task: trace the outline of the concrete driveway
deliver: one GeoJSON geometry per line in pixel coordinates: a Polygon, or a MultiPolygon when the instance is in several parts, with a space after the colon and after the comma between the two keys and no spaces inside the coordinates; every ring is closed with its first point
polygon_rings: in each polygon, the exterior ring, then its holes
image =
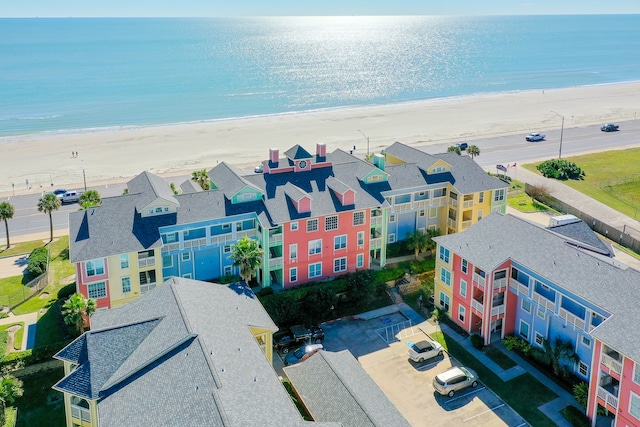
{"type": "Polygon", "coordinates": [[[23,275],[23,274],[27,267],[28,263],[28,254],[21,254],[23,255],[12,256],[0,258],[0,278],[10,277],[23,275]]]}
{"type": "Polygon", "coordinates": [[[418,364],[410,361],[407,354],[408,344],[428,337],[419,327],[412,325],[402,313],[398,312],[367,320],[359,320],[345,319],[323,325],[326,335],[324,345],[327,350],[336,351],[347,349],[357,358],[365,370],[413,426],[449,426],[453,425],[476,426],[527,426],[524,420],[481,383],[474,389],[470,388],[459,392],[451,398],[441,396],[434,391],[432,380],[435,375],[458,363],[446,354],[418,364]]]}

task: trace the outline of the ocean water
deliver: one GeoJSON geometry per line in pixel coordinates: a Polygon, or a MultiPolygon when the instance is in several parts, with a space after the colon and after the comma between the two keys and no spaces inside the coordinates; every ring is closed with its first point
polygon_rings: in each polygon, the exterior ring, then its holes
{"type": "Polygon", "coordinates": [[[0,136],[52,131],[83,130],[119,126],[138,126],[287,113],[321,109],[392,103],[484,93],[569,87],[640,80],[640,15],[573,16],[421,17],[307,17],[156,19],[0,19],[0,136]]]}

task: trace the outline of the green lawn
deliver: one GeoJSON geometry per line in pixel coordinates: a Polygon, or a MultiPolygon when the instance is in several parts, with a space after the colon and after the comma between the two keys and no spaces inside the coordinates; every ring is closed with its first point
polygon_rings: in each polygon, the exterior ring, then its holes
{"type": "Polygon", "coordinates": [[[483,348],[483,353],[499,366],[503,369],[507,370],[518,365],[511,358],[499,349],[495,347],[490,345],[483,348]]]}
{"type": "Polygon", "coordinates": [[[438,332],[431,336],[441,343],[448,353],[464,365],[476,371],[481,381],[529,423],[533,426],[552,427],[556,425],[553,421],[537,409],[537,407],[558,397],[554,392],[549,389],[528,373],[519,376],[507,382],[503,381],[451,337],[438,332]]]}
{"type": "MultiPolygon", "coordinates": [[[[640,176],[637,166],[640,161],[640,148],[619,150],[565,158],[567,160],[574,163],[584,170],[585,176],[583,180],[573,180],[561,181],[565,184],[611,207],[633,218],[637,218],[640,213],[640,176]]],[[[539,163],[522,166],[537,173],[536,167],[539,163]]]]}
{"type": "Polygon", "coordinates": [[[4,337],[6,332],[6,339],[0,339],[0,344],[3,344],[5,346],[0,351],[0,355],[12,349],[6,349],[7,340],[8,338],[8,334],[7,329],[13,326],[18,325],[20,326],[20,330],[16,331],[14,343],[13,350],[21,350],[21,345],[24,335],[25,330],[25,326],[24,322],[18,322],[14,323],[0,326],[0,336],[4,337]]]}
{"type": "Polygon", "coordinates": [[[59,426],[61,427],[65,425],[64,403],[61,393],[51,389],[51,387],[64,376],[64,370],[59,368],[24,377],[22,378],[24,385],[24,395],[15,401],[14,406],[18,408],[18,414],[17,427],[42,427],[59,426]]]}
{"type": "Polygon", "coordinates": [[[42,240],[29,241],[29,242],[12,243],[11,248],[7,249],[3,246],[0,250],[0,257],[12,256],[17,255],[24,254],[28,254],[34,249],[44,246],[48,239],[44,241],[42,240]]]}

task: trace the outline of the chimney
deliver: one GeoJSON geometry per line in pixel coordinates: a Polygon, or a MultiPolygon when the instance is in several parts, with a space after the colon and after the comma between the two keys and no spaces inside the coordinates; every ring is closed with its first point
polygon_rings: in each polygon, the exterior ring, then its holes
{"type": "Polygon", "coordinates": [[[373,160],[373,164],[381,170],[385,171],[385,156],[382,154],[375,154],[373,160]]]}
{"type": "Polygon", "coordinates": [[[279,150],[274,148],[270,148],[269,151],[269,161],[274,164],[277,164],[279,160],[279,150]]]}
{"type": "Polygon", "coordinates": [[[316,155],[319,157],[326,157],[326,144],[322,143],[317,143],[316,146],[316,155]]]}

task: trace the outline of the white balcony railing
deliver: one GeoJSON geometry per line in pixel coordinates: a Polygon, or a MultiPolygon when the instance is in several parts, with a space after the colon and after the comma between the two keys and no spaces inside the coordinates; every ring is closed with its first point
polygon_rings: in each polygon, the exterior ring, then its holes
{"type": "Polygon", "coordinates": [[[198,248],[202,246],[206,246],[206,238],[201,238],[197,239],[189,240],[184,241],[184,249],[198,248]]]}
{"type": "Polygon", "coordinates": [[[216,236],[211,236],[211,244],[214,245],[219,245],[224,244],[228,242],[232,242],[234,241],[232,233],[224,233],[226,234],[214,235],[216,236]]]}
{"type": "Polygon", "coordinates": [[[257,236],[257,232],[256,229],[248,229],[250,230],[245,230],[237,231],[236,235],[238,240],[244,238],[244,237],[253,238],[257,236]]]}
{"type": "Polygon", "coordinates": [[[516,280],[512,278],[509,279],[509,284],[512,289],[516,292],[520,292],[522,294],[526,296],[529,296],[529,288],[516,280]]]}
{"type": "Polygon", "coordinates": [[[370,241],[370,247],[378,247],[382,245],[382,238],[371,238],[370,241]]]}
{"type": "Polygon", "coordinates": [[[460,202],[456,199],[450,198],[448,200],[450,206],[454,207],[458,207],[459,203],[460,202]]]}
{"type": "Polygon", "coordinates": [[[601,363],[604,365],[612,371],[616,372],[617,374],[621,375],[622,371],[622,364],[619,360],[612,357],[605,353],[601,353],[601,363]]]}
{"type": "Polygon", "coordinates": [[[472,208],[474,204],[473,200],[468,200],[463,202],[463,209],[467,209],[472,208]]]}
{"type": "Polygon", "coordinates": [[[483,315],[483,304],[480,302],[474,299],[472,299],[471,304],[472,309],[474,309],[480,313],[480,315],[483,315]]]}
{"type": "Polygon", "coordinates": [[[155,258],[151,257],[147,258],[143,258],[138,260],[138,266],[139,268],[143,268],[153,266],[155,266],[155,258]]]}
{"type": "Polygon", "coordinates": [[[465,220],[467,221],[462,221],[462,223],[461,227],[463,230],[469,228],[472,224],[472,220],[465,220]]]}
{"type": "Polygon", "coordinates": [[[451,218],[447,218],[447,225],[455,229],[457,225],[456,222],[456,220],[451,218]]]}
{"type": "Polygon", "coordinates": [[[597,394],[598,397],[602,399],[608,404],[612,406],[617,409],[618,405],[618,397],[613,395],[603,388],[602,387],[598,387],[597,394]]]}
{"type": "Polygon", "coordinates": [[[383,217],[381,216],[377,216],[375,217],[371,217],[370,220],[370,225],[373,226],[382,224],[383,217]]]}
{"type": "Polygon", "coordinates": [[[555,312],[555,304],[554,302],[549,300],[545,297],[538,293],[534,291],[532,297],[532,298],[540,307],[544,307],[547,311],[555,312]]]}
{"type": "Polygon", "coordinates": [[[477,284],[482,288],[484,289],[485,285],[485,278],[476,273],[474,273],[473,276],[473,282],[477,284]]]}
{"type": "Polygon", "coordinates": [[[392,208],[394,212],[402,212],[407,211],[412,209],[411,203],[409,202],[405,203],[400,203],[393,205],[393,208],[392,208]]]}
{"type": "Polygon", "coordinates": [[[283,265],[283,257],[276,257],[278,258],[273,258],[269,260],[269,268],[281,266],[283,265]]]}
{"type": "Polygon", "coordinates": [[[500,305],[493,307],[491,311],[491,315],[494,316],[505,314],[506,310],[506,306],[504,303],[500,305]]]}
{"type": "Polygon", "coordinates": [[[168,253],[174,251],[179,250],[180,246],[178,242],[173,243],[165,244],[162,248],[162,253],[168,253]]]}
{"type": "Polygon", "coordinates": [[[431,200],[431,206],[437,207],[446,205],[447,203],[447,198],[444,196],[440,197],[435,197],[432,199],[431,200]]]}
{"type": "Polygon", "coordinates": [[[415,201],[414,200],[413,205],[414,209],[423,209],[427,207],[428,205],[428,199],[423,200],[415,201]]]}
{"type": "Polygon", "coordinates": [[[281,243],[283,240],[283,234],[281,233],[277,234],[271,235],[269,237],[269,243],[281,243]]]}
{"type": "Polygon", "coordinates": [[[567,323],[583,330],[585,330],[586,324],[585,320],[578,317],[564,309],[560,306],[558,315],[567,322],[567,323]]]}
{"type": "Polygon", "coordinates": [[[504,288],[507,286],[507,278],[505,277],[506,278],[495,279],[494,277],[493,288],[495,290],[496,290],[504,288]]]}
{"type": "Polygon", "coordinates": [[[80,419],[81,421],[86,422],[91,422],[91,414],[89,409],[82,407],[77,405],[71,404],[71,414],[72,418],[80,419]]]}

